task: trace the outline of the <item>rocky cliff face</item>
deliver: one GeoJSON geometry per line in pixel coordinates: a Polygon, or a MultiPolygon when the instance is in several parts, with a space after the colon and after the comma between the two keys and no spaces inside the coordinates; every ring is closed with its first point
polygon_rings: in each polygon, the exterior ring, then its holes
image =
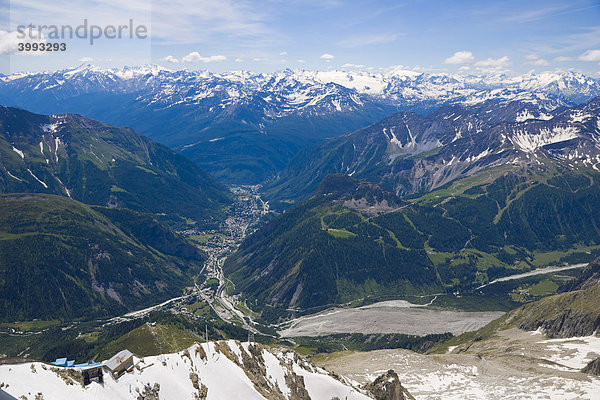
{"type": "Polygon", "coordinates": [[[598,358],[593,361],[589,363],[588,364],[587,366],[582,369],[582,372],[597,376],[600,376],[600,358],[598,358]]]}
{"type": "Polygon", "coordinates": [[[535,318],[525,321],[519,325],[519,328],[529,331],[533,331],[541,328],[547,337],[552,338],[563,338],[593,335],[600,326],[599,316],[595,313],[579,312],[571,310],[566,310],[551,319],[535,318]]]}
{"type": "Polygon", "coordinates": [[[541,328],[548,338],[563,338],[593,335],[600,327],[600,282],[583,290],[579,290],[558,294],[524,306],[510,314],[506,322],[515,321],[518,327],[524,330],[533,331],[541,328]]]}
{"type": "Polygon", "coordinates": [[[397,374],[396,374],[394,370],[390,370],[380,376],[373,382],[365,386],[365,389],[377,400],[397,400],[414,399],[402,385],[397,374]]]}
{"type": "Polygon", "coordinates": [[[580,273],[576,279],[567,283],[559,288],[558,292],[568,292],[578,290],[587,289],[591,287],[600,282],[600,257],[592,262],[580,273]]]}
{"type": "Polygon", "coordinates": [[[600,327],[600,272],[600,258],[592,262],[580,273],[576,279],[560,288],[561,293],[524,306],[515,312],[515,318],[520,320],[519,328],[526,330],[534,330],[542,328],[547,337],[561,338],[593,335],[600,327]]]}

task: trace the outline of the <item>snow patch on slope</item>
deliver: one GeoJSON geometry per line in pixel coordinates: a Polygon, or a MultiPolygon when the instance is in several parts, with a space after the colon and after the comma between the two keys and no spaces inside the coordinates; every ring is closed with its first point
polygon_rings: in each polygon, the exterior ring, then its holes
{"type": "Polygon", "coordinates": [[[17,180],[22,182],[23,180],[17,177],[10,172],[11,171],[6,170],[7,174],[11,177],[17,180]]]}
{"type": "Polygon", "coordinates": [[[59,160],[58,153],[61,142],[60,138],[57,136],[55,139],[55,150],[54,148],[55,156],[55,161],[58,162],[59,160]]]}
{"type": "Polygon", "coordinates": [[[518,113],[515,119],[516,122],[523,122],[529,120],[533,120],[537,119],[542,120],[549,120],[553,118],[553,116],[548,114],[542,113],[538,114],[537,116],[530,113],[529,110],[525,110],[518,113]]]}
{"type": "Polygon", "coordinates": [[[579,132],[577,128],[571,126],[565,127],[560,127],[556,126],[551,130],[545,128],[540,130],[539,134],[532,134],[524,130],[519,129],[515,130],[510,138],[511,142],[520,149],[526,152],[532,153],[541,147],[551,144],[570,140],[578,137],[579,132]]]}
{"type": "Polygon", "coordinates": [[[44,124],[40,126],[40,128],[43,132],[48,133],[55,133],[57,132],[59,127],[61,124],[57,122],[50,124],[44,124]]]}
{"type": "Polygon", "coordinates": [[[579,370],[586,366],[587,364],[600,356],[600,337],[594,336],[566,338],[552,339],[545,340],[541,343],[549,344],[548,348],[551,352],[547,358],[552,361],[570,368],[579,370]]]}
{"type": "Polygon", "coordinates": [[[34,178],[41,184],[45,187],[43,188],[48,188],[47,184],[41,180],[28,168],[27,170],[31,175],[34,178]]]}
{"type": "Polygon", "coordinates": [[[23,160],[24,158],[24,153],[20,150],[19,150],[13,146],[12,145],[12,150],[18,154],[23,160]]]}

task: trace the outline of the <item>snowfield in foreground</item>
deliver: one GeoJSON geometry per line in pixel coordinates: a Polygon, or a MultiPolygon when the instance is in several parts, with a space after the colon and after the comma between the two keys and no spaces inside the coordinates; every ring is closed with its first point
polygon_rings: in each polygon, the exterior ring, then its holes
{"type": "Polygon", "coordinates": [[[560,400],[576,399],[600,400],[600,378],[580,372],[588,362],[600,356],[600,337],[594,336],[559,339],[547,339],[540,331],[528,332],[516,329],[499,332],[495,338],[475,343],[465,352],[452,346],[447,354],[425,355],[405,350],[379,350],[366,353],[354,353],[320,361],[319,365],[360,383],[369,382],[387,369],[394,369],[398,374],[403,386],[418,400],[433,400],[438,399],[453,400],[538,399],[560,400]]]}
{"type": "Polygon", "coordinates": [[[333,378],[323,369],[315,367],[290,350],[274,351],[257,344],[241,343],[232,341],[197,344],[179,353],[140,358],[136,358],[134,372],[126,373],[117,380],[105,372],[103,384],[93,382],[86,387],[72,377],[64,373],[65,369],[38,362],[7,365],[0,365],[0,388],[18,398],[37,399],[36,395],[41,392],[44,400],[81,399],[123,399],[152,398],[155,393],[162,399],[198,399],[219,400],[242,399],[246,400],[261,399],[303,399],[326,400],[334,398],[353,400],[371,399],[358,390],[333,378]]]}

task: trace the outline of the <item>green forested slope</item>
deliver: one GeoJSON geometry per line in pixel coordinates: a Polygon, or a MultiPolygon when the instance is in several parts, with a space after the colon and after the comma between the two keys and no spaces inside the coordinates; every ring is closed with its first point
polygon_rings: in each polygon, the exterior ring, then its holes
{"type": "Polygon", "coordinates": [[[476,288],[497,278],[551,264],[588,261],[600,251],[600,187],[595,183],[599,176],[585,172],[524,170],[505,172],[499,171],[457,181],[438,190],[405,203],[375,186],[337,175],[326,178],[315,196],[293,208],[250,236],[225,263],[225,271],[244,295],[259,309],[308,309],[334,303],[343,303],[369,296],[380,298],[428,293],[464,291],[476,292],[476,288]]]}
{"type": "Polygon", "coordinates": [[[159,224],[154,218],[127,210],[104,210],[91,207],[67,198],[42,194],[10,194],[0,196],[0,320],[11,321],[60,318],[64,319],[106,316],[153,304],[170,297],[178,295],[202,266],[203,256],[195,247],[183,241],[167,228],[159,224]]]}
{"type": "Polygon", "coordinates": [[[38,192],[66,196],[88,204],[124,207],[146,212],[171,214],[200,221],[211,220],[220,216],[223,207],[231,201],[227,190],[217,183],[194,163],[185,157],[127,128],[117,128],[76,115],[66,114],[51,116],[38,115],[14,108],[0,107],[0,193],[38,192]]]}

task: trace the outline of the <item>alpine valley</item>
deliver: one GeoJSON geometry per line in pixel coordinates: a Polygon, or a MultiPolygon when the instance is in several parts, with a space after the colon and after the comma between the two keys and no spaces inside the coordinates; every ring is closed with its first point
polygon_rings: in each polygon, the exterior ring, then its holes
{"type": "Polygon", "coordinates": [[[600,218],[600,81],[575,72],[473,75],[417,72],[391,68],[385,72],[284,70],[276,73],[174,71],[155,66],[106,69],[85,65],[60,71],[0,75],[0,398],[204,399],[338,399],[591,398],[600,391],[599,288],[600,218]],[[89,368],[105,370],[105,378],[90,382],[89,368]],[[72,361],[111,360],[68,367],[72,361]]]}
{"type": "Polygon", "coordinates": [[[0,186],[3,193],[0,202],[0,223],[2,235],[0,254],[0,313],[3,321],[101,316],[113,315],[177,295],[201,269],[205,254],[158,220],[180,225],[184,219],[193,219],[199,225],[214,225],[231,201],[230,193],[186,158],[128,129],[115,128],[75,115],[43,116],[12,108],[0,107],[0,186]]]}

